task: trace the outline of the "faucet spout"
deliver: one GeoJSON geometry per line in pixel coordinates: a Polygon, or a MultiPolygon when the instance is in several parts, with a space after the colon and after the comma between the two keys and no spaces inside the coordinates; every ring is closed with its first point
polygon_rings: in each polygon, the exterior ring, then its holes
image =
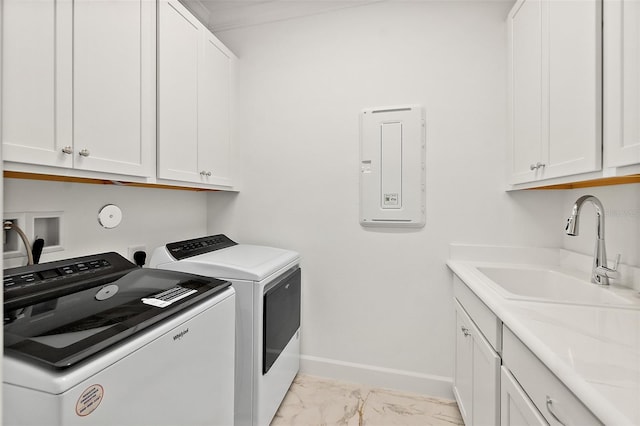
{"type": "Polygon", "coordinates": [[[582,208],[585,202],[589,201],[593,204],[597,218],[597,225],[596,234],[598,240],[604,240],[604,208],[599,199],[591,195],[580,196],[573,205],[572,213],[567,222],[566,231],[567,235],[574,236],[579,236],[579,219],[582,208]]]}
{"type": "Polygon", "coordinates": [[[607,266],[607,261],[605,241],[605,229],[604,208],[599,199],[591,195],[587,195],[579,197],[574,204],[571,215],[568,219],[565,230],[567,235],[576,236],[579,234],[579,219],[582,208],[585,202],[590,202],[594,207],[597,218],[596,233],[596,242],[594,254],[594,259],[592,273],[591,282],[602,285],[608,285],[610,276],[606,272],[614,273],[616,269],[609,269],[607,266]]]}

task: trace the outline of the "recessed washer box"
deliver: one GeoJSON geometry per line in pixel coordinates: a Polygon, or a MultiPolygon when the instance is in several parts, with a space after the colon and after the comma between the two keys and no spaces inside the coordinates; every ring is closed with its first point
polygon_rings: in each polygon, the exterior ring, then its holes
{"type": "Polygon", "coordinates": [[[27,213],[28,220],[32,225],[33,240],[41,237],[44,241],[44,246],[43,253],[47,253],[64,250],[62,242],[62,224],[63,212],[58,211],[56,212],[41,212],[27,213]]]}
{"type": "Polygon", "coordinates": [[[362,226],[422,227],[425,223],[425,154],[426,150],[424,109],[420,106],[409,105],[407,106],[384,107],[364,109],[361,113],[360,125],[360,222],[362,226]]]}
{"type": "MultiPolygon", "coordinates": [[[[5,259],[21,257],[26,257],[26,250],[22,241],[18,233],[13,230],[3,230],[3,258],[5,259]]],[[[26,220],[25,212],[3,212],[3,221],[12,221],[24,231],[26,220]]]]}

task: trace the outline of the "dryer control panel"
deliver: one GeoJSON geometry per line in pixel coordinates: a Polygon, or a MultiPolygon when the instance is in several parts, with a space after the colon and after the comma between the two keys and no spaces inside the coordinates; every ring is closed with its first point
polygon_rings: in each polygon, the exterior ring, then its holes
{"type": "Polygon", "coordinates": [[[237,245],[238,244],[223,234],[215,235],[177,242],[167,244],[166,247],[170,254],[177,260],[181,260],[187,258],[237,245]]]}

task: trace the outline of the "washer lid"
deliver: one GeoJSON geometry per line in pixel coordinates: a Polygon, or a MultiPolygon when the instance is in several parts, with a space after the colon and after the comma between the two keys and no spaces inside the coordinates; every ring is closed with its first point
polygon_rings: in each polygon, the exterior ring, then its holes
{"type": "Polygon", "coordinates": [[[175,270],[222,279],[234,280],[261,281],[285,267],[299,260],[298,253],[288,250],[264,246],[240,244],[234,246],[191,257],[168,264],[162,264],[159,268],[175,270]]]}
{"type": "Polygon", "coordinates": [[[174,272],[149,269],[137,269],[114,281],[56,298],[41,301],[31,306],[4,312],[4,353],[50,368],[60,369],[73,366],[188,308],[192,307],[229,287],[230,283],[215,279],[174,272]]]}

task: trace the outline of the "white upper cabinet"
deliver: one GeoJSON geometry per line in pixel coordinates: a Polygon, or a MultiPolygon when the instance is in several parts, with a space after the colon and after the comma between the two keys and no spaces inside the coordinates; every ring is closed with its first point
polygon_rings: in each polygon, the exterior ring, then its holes
{"type": "Polygon", "coordinates": [[[158,104],[158,177],[163,179],[219,186],[231,186],[230,149],[230,104],[232,68],[235,57],[226,47],[177,0],[159,1],[159,13],[158,104]]]}
{"type": "Polygon", "coordinates": [[[509,39],[509,107],[510,117],[509,140],[509,180],[511,184],[516,184],[601,170],[601,75],[599,71],[601,60],[601,1],[593,0],[572,1],[554,0],[519,0],[514,6],[508,17],[509,39]]]}
{"type": "Polygon", "coordinates": [[[201,34],[201,24],[178,2],[161,1],[159,5],[158,62],[158,176],[162,178],[190,181],[199,180],[198,169],[198,56],[201,34]]]}
{"type": "MultiPolygon", "coordinates": [[[[155,37],[156,4],[147,0],[109,1],[71,0],[5,0],[3,14],[3,99],[2,103],[3,123],[2,136],[4,161],[134,176],[151,177],[154,173],[155,123],[155,37]]],[[[36,168],[28,171],[44,171],[36,168]]]]}
{"type": "Polygon", "coordinates": [[[510,32],[510,67],[509,73],[511,94],[510,98],[511,126],[510,130],[511,142],[510,169],[512,182],[523,182],[535,179],[537,169],[529,166],[541,161],[542,155],[542,75],[542,18],[541,1],[524,1],[517,10],[513,11],[509,18],[510,32]]]}
{"type": "Polygon", "coordinates": [[[156,10],[154,2],[146,0],[106,1],[74,0],[74,60],[73,64],[74,86],[74,168],[131,175],[149,176],[153,174],[155,135],[155,36],[156,10]]]}
{"type": "Polygon", "coordinates": [[[604,157],[605,167],[619,167],[640,164],[640,2],[632,0],[607,0],[604,4],[604,113],[604,157]]]}
{"type": "Polygon", "coordinates": [[[2,132],[3,156],[5,160],[65,167],[72,167],[72,157],[63,153],[63,147],[72,147],[72,5],[70,1],[4,0],[2,14],[2,132]]]}
{"type": "Polygon", "coordinates": [[[203,65],[200,80],[200,84],[198,110],[199,170],[204,171],[208,182],[231,185],[230,151],[231,145],[230,118],[231,57],[221,44],[211,33],[206,31],[203,45],[202,56],[203,65]]]}

